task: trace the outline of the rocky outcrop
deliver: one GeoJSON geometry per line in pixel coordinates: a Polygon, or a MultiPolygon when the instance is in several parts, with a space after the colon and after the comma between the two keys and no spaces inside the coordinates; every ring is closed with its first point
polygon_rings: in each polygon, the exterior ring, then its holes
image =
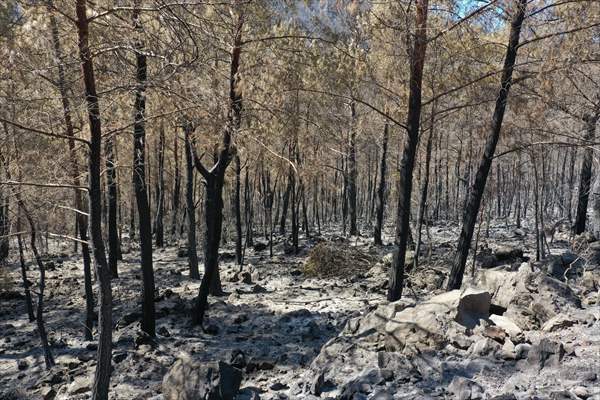
{"type": "Polygon", "coordinates": [[[164,378],[162,384],[163,395],[166,400],[194,400],[198,399],[219,400],[234,400],[235,397],[239,390],[242,378],[242,371],[224,362],[210,363],[203,364],[194,362],[187,356],[176,361],[164,378]]]}

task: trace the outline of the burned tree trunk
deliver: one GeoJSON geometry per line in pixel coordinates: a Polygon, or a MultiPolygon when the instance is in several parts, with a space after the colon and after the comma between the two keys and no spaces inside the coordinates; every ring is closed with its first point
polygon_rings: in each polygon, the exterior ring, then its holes
{"type": "Polygon", "coordinates": [[[178,216],[180,204],[180,194],[181,180],[179,167],[179,163],[178,144],[179,140],[178,135],[175,135],[173,146],[173,151],[174,169],[173,173],[174,177],[174,183],[172,197],[172,215],[171,230],[170,234],[172,239],[175,239],[177,231],[178,221],[178,216]]]}
{"type": "Polygon", "coordinates": [[[412,187],[412,176],[414,167],[416,150],[419,138],[420,126],[422,84],[423,72],[427,42],[427,26],[428,0],[418,0],[416,4],[416,29],[410,69],[409,103],[407,121],[407,138],[405,142],[398,181],[398,207],[396,225],[396,235],[395,242],[397,249],[392,267],[390,271],[390,283],[387,297],[389,301],[395,301],[401,298],[404,280],[405,258],[410,228],[409,224],[412,187]]]}
{"type": "Polygon", "coordinates": [[[106,138],[105,145],[106,173],[108,217],[107,225],[108,235],[108,260],[109,268],[113,277],[118,277],[118,273],[117,264],[119,252],[119,243],[117,223],[117,193],[116,170],[114,152],[114,146],[115,136],[110,136],[106,138]]]}
{"type": "Polygon", "coordinates": [[[380,164],[380,174],[377,192],[376,224],[374,231],[374,243],[377,245],[382,245],[382,235],[384,223],[385,197],[387,165],[387,155],[389,135],[389,121],[386,119],[383,132],[382,141],[382,148],[380,164]]]}
{"type": "Polygon", "coordinates": [[[240,63],[242,40],[242,32],[244,21],[244,15],[240,7],[239,0],[235,1],[234,7],[238,13],[231,54],[228,121],[223,133],[221,148],[217,156],[216,162],[209,171],[202,163],[198,157],[194,154],[195,167],[205,179],[206,187],[206,194],[204,202],[205,232],[205,272],[201,282],[198,298],[193,317],[193,323],[202,324],[207,307],[209,291],[214,290],[216,285],[220,286],[218,266],[219,248],[220,244],[223,218],[223,201],[222,196],[225,172],[234,154],[235,149],[232,141],[241,124],[242,100],[242,93],[238,85],[238,71],[240,63]]]}
{"type": "Polygon", "coordinates": [[[447,286],[448,290],[460,288],[469,251],[476,221],[496,147],[500,134],[510,88],[512,81],[512,76],[518,49],[521,27],[525,16],[526,0],[519,0],[516,12],[511,22],[510,36],[505,58],[500,88],[496,102],[489,135],[486,141],[483,156],[476,175],[463,216],[462,229],[460,234],[458,246],[447,286]]]}
{"type": "MultiPolygon", "coordinates": [[[[589,198],[589,194],[591,186],[593,149],[589,146],[587,146],[584,151],[584,156],[581,168],[576,215],[574,226],[574,232],[577,236],[585,231],[589,198]]],[[[586,130],[585,141],[593,141],[595,132],[595,128],[598,118],[597,116],[587,115],[583,118],[586,124],[586,130]]]]}
{"type": "Polygon", "coordinates": [[[158,152],[158,176],[156,188],[156,198],[157,202],[156,207],[156,215],[154,231],[155,231],[155,240],[156,246],[160,248],[164,247],[164,224],[163,224],[165,205],[164,207],[165,195],[164,191],[165,189],[164,168],[165,154],[165,138],[164,125],[161,124],[159,133],[158,152]]]}
{"type": "Polygon", "coordinates": [[[186,213],[188,224],[187,241],[188,239],[187,252],[188,262],[190,278],[196,280],[200,279],[198,264],[198,260],[196,238],[196,223],[194,195],[194,171],[193,158],[191,149],[193,145],[190,139],[191,129],[192,129],[190,124],[184,125],[185,143],[186,175],[186,213]]]}
{"type": "MultiPolygon", "coordinates": [[[[77,229],[81,242],[81,249],[83,262],[84,280],[84,285],[86,308],[84,328],[84,336],[86,340],[92,340],[92,336],[93,324],[95,319],[94,310],[94,303],[92,283],[91,258],[88,241],[88,216],[86,215],[87,209],[83,200],[81,191],[75,188],[74,195],[74,201],[76,210],[76,219],[77,229]]],[[[50,13],[50,22],[55,56],[58,63],[58,87],[61,97],[64,121],[66,134],[69,138],[68,142],[69,154],[70,172],[73,185],[78,188],[81,185],[79,177],[80,173],[75,144],[70,103],[67,93],[66,81],[63,62],[63,55],[60,43],[58,27],[56,19],[52,13],[50,13]]]]}
{"type": "MultiPolygon", "coordinates": [[[[141,251],[141,261],[143,285],[142,298],[142,315],[141,327],[144,332],[151,336],[155,336],[155,317],[154,294],[155,285],[154,280],[152,253],[152,237],[151,216],[146,184],[145,145],[146,140],[145,123],[147,64],[141,37],[137,37],[134,46],[136,53],[136,73],[137,85],[135,90],[134,119],[133,135],[134,141],[133,152],[133,180],[139,220],[139,228],[141,251]]],[[[139,11],[139,4],[136,4],[133,15],[133,25],[136,35],[142,36],[139,11]]]]}
{"type": "Polygon", "coordinates": [[[108,268],[102,234],[102,197],[100,173],[102,139],[100,111],[96,87],[92,57],[88,41],[89,31],[85,0],[76,0],[78,39],[78,45],[85,91],[91,139],[89,146],[89,184],[90,222],[92,241],[99,285],[100,310],[99,315],[99,343],[97,353],[97,364],[92,394],[92,400],[108,400],[108,394],[111,370],[112,330],[112,302],[111,273],[108,268]]]}
{"type": "Polygon", "coordinates": [[[358,235],[357,220],[357,178],[356,155],[356,108],[354,102],[350,103],[351,113],[351,128],[349,141],[348,162],[348,202],[350,222],[349,233],[351,235],[358,235]]]}
{"type": "Polygon", "coordinates": [[[234,201],[234,212],[235,216],[236,236],[236,260],[238,265],[242,265],[242,233],[241,210],[241,200],[240,196],[241,186],[241,168],[239,155],[235,155],[235,178],[234,201]]]}

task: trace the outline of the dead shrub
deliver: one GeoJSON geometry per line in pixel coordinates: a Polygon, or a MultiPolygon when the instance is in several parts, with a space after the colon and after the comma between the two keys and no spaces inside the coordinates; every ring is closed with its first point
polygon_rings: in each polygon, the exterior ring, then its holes
{"type": "Polygon", "coordinates": [[[338,243],[327,242],[323,242],[318,244],[309,251],[308,258],[304,266],[304,274],[308,276],[329,277],[348,277],[355,274],[367,272],[374,263],[375,260],[370,256],[366,254],[354,247],[338,243]]]}

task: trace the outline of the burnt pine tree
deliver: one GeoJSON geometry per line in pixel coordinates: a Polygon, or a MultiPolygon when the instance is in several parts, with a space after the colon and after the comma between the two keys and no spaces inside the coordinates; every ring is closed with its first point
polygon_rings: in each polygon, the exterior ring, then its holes
{"type": "Polygon", "coordinates": [[[447,286],[447,290],[460,289],[462,282],[466,263],[481,202],[497,144],[499,139],[510,88],[512,83],[512,76],[518,50],[521,30],[525,15],[527,0],[518,0],[517,7],[511,22],[509,41],[506,53],[501,80],[501,86],[496,101],[489,133],[486,142],[483,155],[471,190],[467,201],[463,216],[462,227],[459,239],[457,251],[454,259],[447,286]]]}
{"type": "MultiPolygon", "coordinates": [[[[574,226],[574,233],[578,235],[584,232],[586,227],[587,211],[591,186],[592,172],[593,150],[591,146],[587,146],[584,151],[584,156],[581,168],[578,194],[577,211],[574,226]]],[[[585,141],[590,142],[594,140],[596,126],[597,122],[600,117],[600,110],[593,114],[591,113],[582,116],[586,126],[585,141]]]]}
{"type": "Polygon", "coordinates": [[[155,336],[155,316],[154,293],[155,286],[153,268],[151,215],[146,186],[145,148],[146,137],[145,122],[147,67],[147,62],[142,39],[142,28],[140,20],[140,14],[139,1],[136,1],[133,13],[133,28],[137,36],[134,43],[134,47],[136,59],[136,77],[137,83],[135,91],[133,136],[134,140],[133,153],[133,178],[136,201],[139,218],[139,227],[143,286],[142,295],[142,316],[141,327],[144,332],[151,336],[155,336]]]}
{"type": "Polygon", "coordinates": [[[410,233],[409,223],[412,187],[412,176],[414,167],[417,144],[419,139],[423,72],[427,43],[427,28],[428,0],[417,0],[416,5],[416,13],[414,45],[412,52],[410,70],[409,99],[407,121],[407,136],[401,161],[398,182],[398,201],[395,242],[397,249],[394,253],[394,258],[390,272],[390,284],[387,297],[389,301],[395,301],[401,298],[404,278],[405,260],[406,250],[410,233]]]}
{"type": "Polygon", "coordinates": [[[65,134],[69,137],[68,141],[70,172],[73,186],[77,188],[74,190],[74,201],[76,210],[76,219],[77,229],[81,242],[81,250],[83,262],[85,299],[86,305],[84,336],[86,340],[92,340],[92,331],[95,318],[94,311],[94,303],[91,270],[91,259],[88,241],[88,218],[86,214],[86,208],[81,191],[77,187],[81,186],[80,177],[80,173],[75,144],[75,135],[73,127],[70,102],[67,92],[66,80],[63,62],[65,62],[59,37],[58,25],[55,17],[50,11],[50,25],[55,56],[57,63],[58,78],[57,83],[61,98],[65,128],[65,134]]]}
{"type": "Polygon", "coordinates": [[[384,128],[383,130],[381,147],[382,149],[379,172],[380,174],[377,192],[376,222],[374,230],[374,243],[377,245],[382,245],[382,236],[384,216],[385,204],[386,177],[387,169],[387,157],[389,134],[389,121],[386,119],[384,123],[384,128]]]}
{"type": "Polygon", "coordinates": [[[86,0],[77,0],[76,7],[77,18],[76,22],[78,34],[78,45],[87,106],[90,133],[89,152],[89,213],[92,243],[99,285],[99,296],[100,304],[98,328],[99,332],[99,340],[97,354],[97,363],[92,393],[92,400],[108,400],[108,394],[111,371],[112,331],[112,302],[111,273],[108,267],[102,234],[102,193],[100,176],[101,168],[102,135],[99,102],[97,93],[92,56],[89,46],[89,24],[86,8],[86,0]]]}
{"type": "Polygon", "coordinates": [[[190,278],[196,280],[200,279],[198,264],[198,260],[196,238],[196,215],[194,197],[194,169],[192,148],[193,144],[191,141],[190,136],[193,129],[190,122],[185,122],[183,127],[185,136],[185,148],[186,170],[186,212],[188,223],[188,227],[187,238],[188,242],[187,251],[188,262],[190,278]]]}
{"type": "Polygon", "coordinates": [[[202,324],[207,305],[208,295],[214,280],[218,275],[218,257],[223,218],[223,200],[222,195],[226,170],[233,157],[235,150],[233,142],[234,135],[239,129],[241,123],[242,101],[242,94],[238,85],[238,71],[240,62],[242,39],[242,31],[244,23],[244,14],[239,5],[239,0],[235,0],[235,4],[238,14],[235,26],[231,57],[229,83],[229,106],[227,123],[223,131],[222,141],[215,164],[209,169],[205,167],[194,151],[194,160],[196,168],[205,180],[206,190],[204,202],[205,232],[204,238],[205,266],[205,273],[202,278],[197,301],[192,321],[197,324],[202,324]]]}

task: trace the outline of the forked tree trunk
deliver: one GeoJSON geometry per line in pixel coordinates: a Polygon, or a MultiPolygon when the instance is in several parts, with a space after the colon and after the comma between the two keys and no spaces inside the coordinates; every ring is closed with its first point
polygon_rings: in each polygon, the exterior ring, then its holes
{"type": "Polygon", "coordinates": [[[240,6],[240,0],[236,0],[233,7],[238,13],[231,55],[228,121],[223,133],[222,144],[215,165],[209,170],[204,166],[198,157],[194,154],[195,167],[204,177],[206,185],[206,193],[204,202],[205,232],[204,238],[205,244],[205,272],[202,279],[192,321],[197,324],[202,324],[208,303],[209,292],[220,288],[220,281],[218,267],[219,248],[221,239],[223,216],[223,201],[222,196],[225,172],[233,156],[232,140],[239,129],[241,124],[242,100],[242,94],[238,86],[238,71],[240,62],[244,16],[240,6]]]}
{"type": "Polygon", "coordinates": [[[518,6],[511,22],[510,36],[504,63],[500,89],[497,97],[489,134],[487,138],[482,159],[478,169],[472,189],[463,215],[462,229],[460,234],[458,246],[447,286],[448,290],[459,289],[462,283],[466,263],[477,217],[498,140],[499,140],[502,124],[512,80],[512,76],[518,49],[521,27],[524,20],[527,0],[518,0],[518,6]]]}
{"type": "Polygon", "coordinates": [[[389,301],[395,301],[401,298],[404,280],[405,258],[410,229],[409,225],[412,187],[412,176],[414,167],[416,150],[419,138],[420,129],[421,99],[423,71],[427,42],[427,28],[428,0],[417,0],[416,5],[416,29],[410,69],[409,102],[407,121],[407,138],[405,143],[399,172],[398,185],[399,190],[396,226],[396,236],[395,240],[397,248],[390,273],[390,283],[387,297],[389,301]]]}
{"type": "Polygon", "coordinates": [[[141,253],[141,264],[143,284],[142,299],[142,316],[141,327],[144,332],[151,336],[155,336],[155,316],[154,293],[155,286],[153,268],[151,214],[148,199],[146,180],[145,149],[146,136],[145,122],[147,67],[146,56],[141,38],[142,32],[140,19],[139,3],[135,4],[133,15],[133,27],[137,36],[134,45],[136,53],[136,73],[137,85],[135,90],[134,119],[133,135],[134,141],[133,152],[133,180],[139,220],[139,226],[141,253]]]}
{"type": "Polygon", "coordinates": [[[92,241],[99,285],[100,310],[99,315],[99,343],[97,353],[97,364],[92,394],[92,400],[108,400],[108,395],[111,370],[112,328],[112,302],[111,273],[108,268],[102,234],[102,195],[100,178],[102,137],[100,111],[96,87],[92,57],[89,47],[89,34],[86,7],[86,0],[77,0],[76,5],[79,52],[86,98],[90,132],[89,157],[89,182],[90,224],[92,241]]]}

